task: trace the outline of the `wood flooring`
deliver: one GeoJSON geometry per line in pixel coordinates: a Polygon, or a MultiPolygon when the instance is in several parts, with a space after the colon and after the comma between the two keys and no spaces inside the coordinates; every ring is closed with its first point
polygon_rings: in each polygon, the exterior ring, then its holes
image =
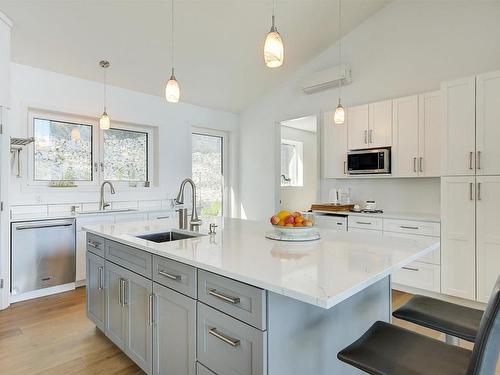
{"type": "MultiPolygon", "coordinates": [[[[14,304],[6,310],[0,311],[0,375],[29,375],[33,374],[58,375],[88,374],[93,375],[104,374],[108,375],[117,374],[124,375],[144,373],[130,360],[87,319],[85,313],[85,288],[78,288],[77,290],[14,304]]],[[[395,320],[394,323],[430,336],[443,339],[443,335],[427,329],[405,322],[395,320]]],[[[412,296],[405,293],[393,291],[393,309],[397,308],[412,296]]],[[[465,347],[471,348],[470,343],[463,343],[465,347]]]]}

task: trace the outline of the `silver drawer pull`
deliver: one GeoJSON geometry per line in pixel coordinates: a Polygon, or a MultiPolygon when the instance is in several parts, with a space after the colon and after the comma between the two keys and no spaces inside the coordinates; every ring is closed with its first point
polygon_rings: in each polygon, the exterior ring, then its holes
{"type": "Polygon", "coordinates": [[[208,294],[209,294],[226,302],[233,304],[239,304],[240,302],[240,298],[238,297],[234,297],[225,295],[220,293],[215,290],[217,289],[210,289],[208,290],[208,294]]]}
{"type": "Polygon", "coordinates": [[[403,269],[411,271],[416,271],[416,272],[420,270],[417,268],[406,267],[402,267],[403,269]]]}
{"type": "Polygon", "coordinates": [[[217,331],[218,330],[214,327],[215,328],[210,328],[208,332],[210,334],[233,347],[236,347],[240,345],[240,340],[232,338],[221,333],[217,331]]]}
{"type": "Polygon", "coordinates": [[[105,267],[101,266],[99,267],[98,268],[98,290],[103,290],[103,283],[104,285],[103,278],[104,268],[105,267]]]}
{"type": "Polygon", "coordinates": [[[181,276],[179,275],[175,275],[168,273],[167,272],[163,270],[159,270],[158,273],[158,274],[168,278],[175,281],[179,281],[181,280],[181,276]]]}
{"type": "Polygon", "coordinates": [[[357,224],[369,225],[373,224],[369,222],[364,222],[356,221],[357,224]]]}
{"type": "Polygon", "coordinates": [[[101,244],[98,242],[88,241],[88,244],[89,246],[97,249],[101,244]]]}
{"type": "Polygon", "coordinates": [[[400,226],[400,228],[407,229],[418,230],[419,228],[420,227],[406,226],[402,226],[404,225],[400,226]]]}
{"type": "Polygon", "coordinates": [[[66,223],[62,224],[52,224],[30,225],[18,226],[17,225],[16,230],[22,230],[37,229],[48,228],[67,227],[73,225],[72,223],[66,223]]]}

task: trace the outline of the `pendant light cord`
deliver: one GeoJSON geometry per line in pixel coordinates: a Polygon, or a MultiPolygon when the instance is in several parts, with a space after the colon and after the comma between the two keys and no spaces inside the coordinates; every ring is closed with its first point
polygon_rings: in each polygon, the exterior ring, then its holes
{"type": "Polygon", "coordinates": [[[172,71],[172,75],[174,75],[174,0],[171,0],[171,47],[171,57],[172,71]]]}
{"type": "Polygon", "coordinates": [[[107,90],[106,85],[107,87],[106,72],[106,67],[103,67],[104,75],[104,85],[103,89],[104,103],[104,112],[106,112],[107,100],[107,90]]]}
{"type": "MultiPolygon", "coordinates": [[[[342,72],[342,25],[341,20],[342,22],[341,11],[341,0],[338,0],[338,15],[339,35],[338,49],[339,69],[339,73],[341,76],[342,72]]],[[[340,79],[339,92],[339,105],[340,103],[342,92],[342,79],[340,79]]]]}

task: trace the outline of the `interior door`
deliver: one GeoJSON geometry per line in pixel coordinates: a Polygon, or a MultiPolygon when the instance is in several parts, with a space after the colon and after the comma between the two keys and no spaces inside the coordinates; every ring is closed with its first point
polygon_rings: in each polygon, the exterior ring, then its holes
{"type": "Polygon", "coordinates": [[[393,175],[400,177],[413,177],[418,176],[419,164],[418,154],[419,156],[418,141],[419,136],[418,111],[418,95],[395,99],[393,102],[393,128],[394,134],[393,139],[394,141],[392,149],[393,155],[392,154],[393,166],[392,171],[393,175]]]}
{"type": "Polygon", "coordinates": [[[475,98],[475,77],[471,77],[449,82],[444,82],[441,87],[443,105],[443,124],[441,137],[442,155],[442,174],[448,176],[471,175],[475,175],[475,98]]]}
{"type": "Polygon", "coordinates": [[[481,302],[487,303],[493,287],[497,278],[500,274],[500,183],[500,176],[478,176],[477,179],[477,279],[477,300],[481,302]]]}
{"type": "Polygon", "coordinates": [[[420,176],[433,177],[439,177],[441,174],[441,130],[442,122],[441,95],[440,90],[419,95],[419,159],[418,163],[420,176]]]}
{"type": "Polygon", "coordinates": [[[369,127],[368,140],[370,148],[390,147],[392,144],[392,124],[393,126],[392,110],[393,100],[380,101],[382,102],[372,103],[369,106],[369,127]]]}
{"type": "Polygon", "coordinates": [[[442,293],[468,299],[475,299],[475,286],[476,274],[475,259],[476,255],[475,248],[475,179],[472,175],[463,177],[446,177],[441,179],[441,281],[442,293]]]}
{"type": "Polygon", "coordinates": [[[500,137],[500,71],[498,71],[477,76],[476,96],[476,170],[478,175],[500,175],[500,149],[499,145],[500,137]]]}
{"type": "Polygon", "coordinates": [[[196,353],[196,301],[170,289],[154,283],[153,290],[155,297],[155,323],[153,333],[153,375],[175,375],[180,374],[195,375],[196,353]]]}
{"type": "Polygon", "coordinates": [[[347,108],[347,118],[348,140],[348,146],[349,150],[353,150],[360,149],[369,148],[368,138],[369,106],[367,105],[361,105],[347,108]]]}

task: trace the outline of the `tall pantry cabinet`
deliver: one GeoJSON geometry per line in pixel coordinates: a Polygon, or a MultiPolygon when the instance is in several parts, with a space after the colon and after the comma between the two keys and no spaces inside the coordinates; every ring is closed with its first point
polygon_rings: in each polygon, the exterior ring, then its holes
{"type": "Polygon", "coordinates": [[[442,225],[441,229],[442,279],[442,293],[454,296],[486,302],[496,279],[500,273],[500,148],[497,143],[500,138],[500,71],[454,81],[442,83],[443,105],[442,159],[441,204],[442,225]]]}

